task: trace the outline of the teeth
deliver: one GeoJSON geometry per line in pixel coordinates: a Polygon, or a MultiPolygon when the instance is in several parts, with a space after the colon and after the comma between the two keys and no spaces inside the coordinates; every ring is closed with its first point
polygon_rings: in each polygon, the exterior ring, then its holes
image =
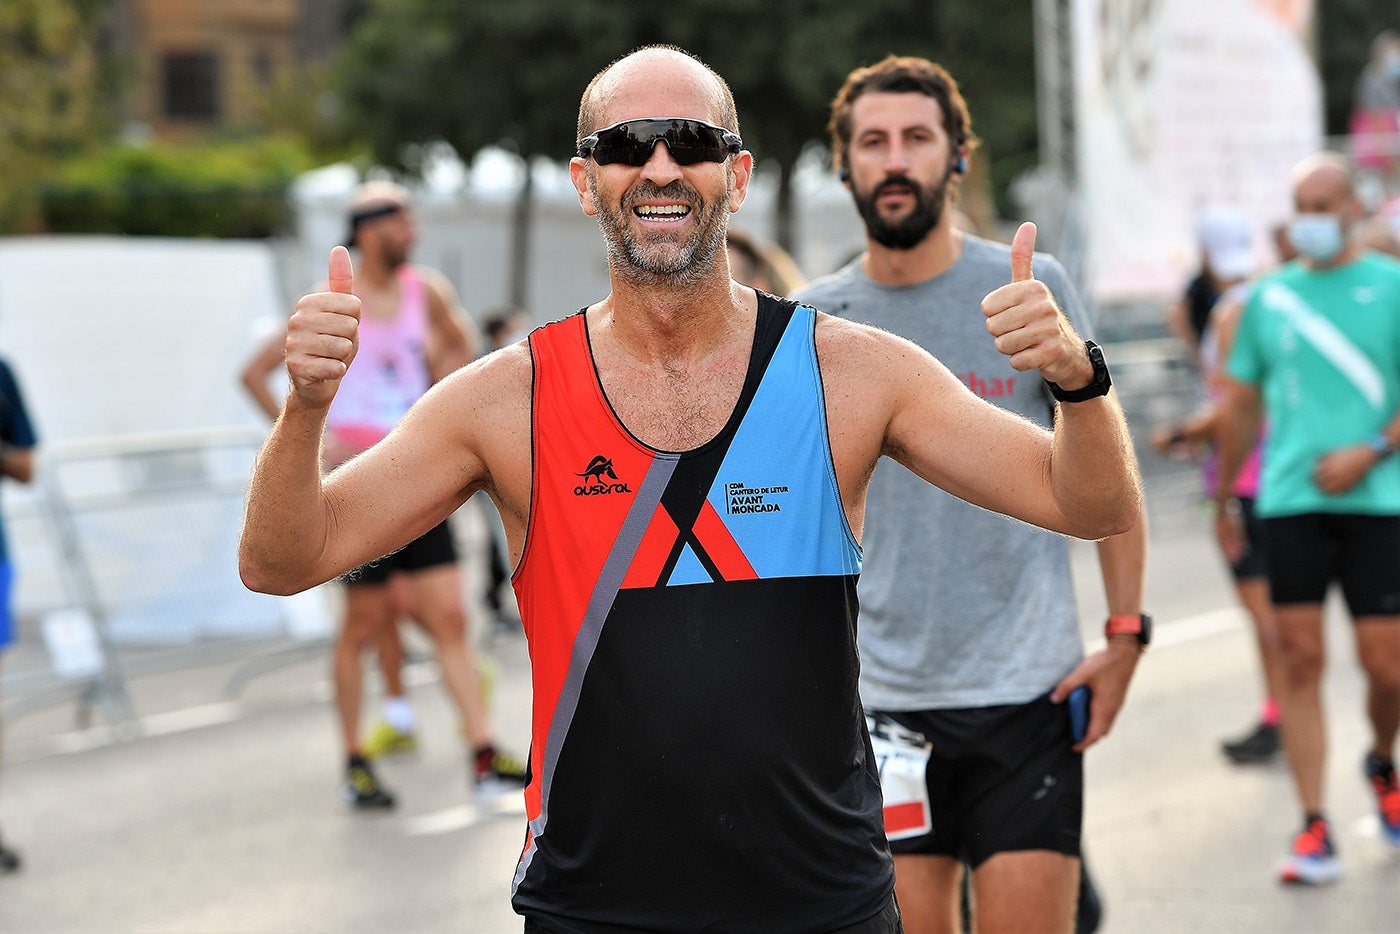
{"type": "Polygon", "coordinates": [[[688,214],[690,210],[686,205],[644,205],[636,208],[636,213],[645,217],[679,217],[688,214]]]}

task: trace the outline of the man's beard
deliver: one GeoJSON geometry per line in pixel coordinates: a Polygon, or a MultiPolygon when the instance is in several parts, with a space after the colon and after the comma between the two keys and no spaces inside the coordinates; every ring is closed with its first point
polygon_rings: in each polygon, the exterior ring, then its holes
{"type": "Polygon", "coordinates": [[[908,250],[920,244],[941,220],[947,198],[947,191],[952,172],[951,167],[937,184],[924,187],[905,175],[887,177],[866,194],[861,193],[852,185],[852,193],[857,209],[865,224],[870,237],[886,248],[897,250],[908,250]],[[876,203],[881,192],[890,187],[903,187],[911,192],[915,201],[913,209],[901,219],[894,221],[884,220],[876,203]]]}
{"type": "Polygon", "coordinates": [[[606,242],[611,264],[625,279],[639,285],[675,287],[687,287],[699,282],[714,268],[715,258],[725,242],[725,216],[721,203],[706,203],[693,188],[678,179],[662,187],[648,181],[640,183],[624,194],[620,210],[614,211],[600,201],[595,177],[590,186],[590,195],[606,242]],[[635,205],[646,199],[673,198],[690,203],[696,224],[687,242],[675,245],[674,251],[665,248],[674,242],[662,234],[639,240],[627,222],[635,205]]]}

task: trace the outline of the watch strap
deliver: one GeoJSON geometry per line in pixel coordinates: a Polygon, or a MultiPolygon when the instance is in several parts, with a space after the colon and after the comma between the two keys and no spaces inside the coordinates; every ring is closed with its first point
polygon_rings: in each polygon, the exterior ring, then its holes
{"type": "Polygon", "coordinates": [[[1152,642],[1152,619],[1146,612],[1136,614],[1116,614],[1109,616],[1105,624],[1105,637],[1110,638],[1116,635],[1132,635],[1136,640],[1140,648],[1144,649],[1152,642]]]}
{"type": "Polygon", "coordinates": [[[1065,390],[1052,381],[1045,380],[1046,385],[1053,397],[1060,402],[1079,402],[1107,395],[1112,384],[1109,372],[1100,347],[1093,341],[1085,340],[1085,349],[1093,370],[1093,376],[1090,383],[1083,387],[1075,390],[1065,390]]]}
{"type": "Polygon", "coordinates": [[[1104,631],[1106,636],[1123,634],[1132,635],[1140,635],[1143,627],[1142,619],[1140,614],[1122,614],[1109,616],[1106,622],[1104,631]]]}

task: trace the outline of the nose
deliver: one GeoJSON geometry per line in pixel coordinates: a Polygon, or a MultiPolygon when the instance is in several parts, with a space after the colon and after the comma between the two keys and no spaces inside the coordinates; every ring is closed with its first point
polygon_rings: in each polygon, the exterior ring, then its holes
{"type": "Polygon", "coordinates": [[[642,168],[642,175],[662,186],[682,176],[681,167],[671,155],[669,148],[664,139],[655,140],[648,160],[642,168]]]}
{"type": "Polygon", "coordinates": [[[886,150],[885,168],[888,175],[898,175],[907,174],[909,163],[907,152],[903,142],[896,136],[891,141],[886,150]]]}

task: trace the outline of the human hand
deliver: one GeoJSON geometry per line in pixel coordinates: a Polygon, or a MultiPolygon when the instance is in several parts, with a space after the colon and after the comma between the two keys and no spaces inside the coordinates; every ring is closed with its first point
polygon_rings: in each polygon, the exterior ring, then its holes
{"type": "Polygon", "coordinates": [[[1036,226],[1028,221],[1020,226],[1011,244],[1011,282],[989,293],[982,301],[982,308],[998,351],[1008,356],[1012,366],[1019,371],[1039,370],[1042,377],[1068,391],[1084,388],[1094,379],[1094,371],[1084,344],[1056,304],[1049,288],[1033,277],[1032,260],[1036,235],[1036,226]]]}
{"type": "Polygon", "coordinates": [[[1217,502],[1214,529],[1217,542],[1222,552],[1231,564],[1238,562],[1244,555],[1247,549],[1247,542],[1243,519],[1238,502],[1232,498],[1221,502],[1217,502]]]}
{"type": "Polygon", "coordinates": [[[1109,733],[1126,699],[1127,690],[1142,650],[1128,637],[1115,637],[1108,640],[1105,648],[1088,656],[1055,687],[1049,698],[1054,703],[1063,703],[1077,686],[1088,684],[1091,691],[1089,723],[1083,740],[1073,746],[1075,751],[1083,752],[1109,733]]]}
{"type": "Polygon", "coordinates": [[[360,299],[352,294],[353,274],[348,250],[338,245],[330,253],[328,267],[328,291],[312,293],[302,297],[289,321],[285,346],[285,362],[294,395],[302,404],[314,408],[328,407],[357,350],[357,335],[361,304],[360,299]]]}
{"type": "Polygon", "coordinates": [[[1379,456],[1369,445],[1361,444],[1338,449],[1321,456],[1315,463],[1313,475],[1314,482],[1325,494],[1334,495],[1343,493],[1355,486],[1378,461],[1379,456]]]}

